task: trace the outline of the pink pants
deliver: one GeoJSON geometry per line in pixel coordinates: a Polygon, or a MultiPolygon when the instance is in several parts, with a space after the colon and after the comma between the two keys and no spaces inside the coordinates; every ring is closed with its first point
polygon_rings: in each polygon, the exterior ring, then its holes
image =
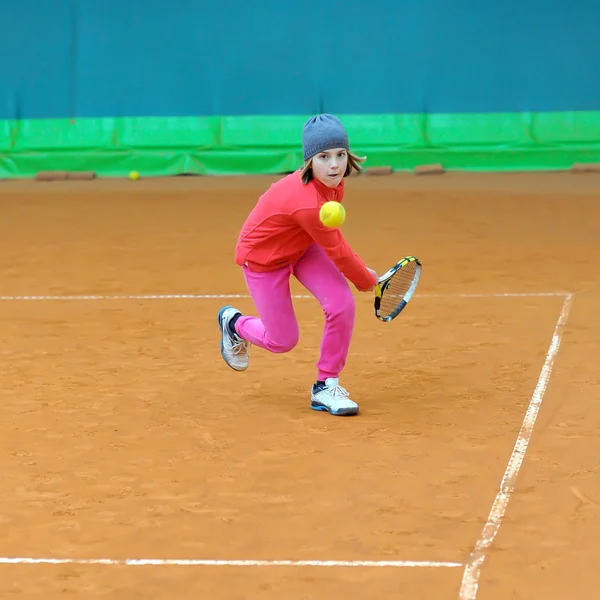
{"type": "Polygon", "coordinates": [[[242,316],[236,322],[236,331],[244,339],[271,352],[282,353],[292,350],[298,342],[299,330],[293,306],[290,288],[290,275],[294,275],[303,286],[321,303],[325,316],[325,323],[318,363],[318,381],[337,377],[344,368],[353,332],[355,316],[355,301],[345,277],[319,246],[313,244],[294,265],[267,272],[252,272],[244,265],[243,270],[249,292],[260,317],[242,316]]]}

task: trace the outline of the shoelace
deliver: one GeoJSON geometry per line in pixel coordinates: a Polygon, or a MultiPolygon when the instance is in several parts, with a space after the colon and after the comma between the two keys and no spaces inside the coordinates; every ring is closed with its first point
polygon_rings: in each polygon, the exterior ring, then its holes
{"type": "Polygon", "coordinates": [[[235,340],[232,344],[232,353],[237,355],[246,350],[248,346],[248,342],[236,336],[234,339],[235,340]]]}
{"type": "Polygon", "coordinates": [[[328,392],[329,391],[332,396],[337,397],[346,397],[350,396],[346,389],[339,385],[334,385],[336,386],[329,386],[325,388],[328,392]]]}

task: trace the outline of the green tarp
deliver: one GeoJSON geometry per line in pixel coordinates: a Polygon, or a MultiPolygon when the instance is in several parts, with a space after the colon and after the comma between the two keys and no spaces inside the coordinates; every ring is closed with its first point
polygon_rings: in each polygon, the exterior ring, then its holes
{"type": "MultiPolygon", "coordinates": [[[[118,118],[0,121],[0,178],[30,177],[43,170],[91,170],[102,176],[122,176],[134,169],[147,176],[190,174],[211,175],[244,174],[271,174],[289,172],[301,165],[301,129],[309,115],[294,116],[118,118]]],[[[366,166],[391,166],[396,170],[411,169],[420,164],[442,163],[446,169],[483,170],[546,170],[570,168],[574,162],[600,162],[600,112],[550,113],[450,114],[418,115],[339,115],[348,130],[353,151],[368,158],[366,166]]]]}

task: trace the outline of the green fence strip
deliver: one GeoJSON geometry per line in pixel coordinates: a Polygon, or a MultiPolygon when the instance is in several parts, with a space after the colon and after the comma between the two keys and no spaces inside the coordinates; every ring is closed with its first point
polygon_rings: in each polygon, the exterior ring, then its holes
{"type": "Polygon", "coordinates": [[[15,152],[57,151],[70,150],[94,151],[109,147],[113,144],[116,125],[116,119],[104,118],[106,119],[58,120],[30,120],[14,121],[13,148],[15,152]]]}
{"type": "Polygon", "coordinates": [[[505,114],[473,114],[431,115],[425,120],[426,138],[430,145],[438,147],[467,146],[491,146],[502,147],[508,145],[520,145],[530,143],[528,131],[530,120],[530,116],[524,113],[507,113],[505,114]]]}
{"type": "Polygon", "coordinates": [[[301,144],[301,134],[302,128],[308,117],[295,116],[277,116],[271,117],[257,116],[221,117],[221,145],[226,148],[284,148],[297,146],[301,144]]]}
{"type": "MultiPolygon", "coordinates": [[[[0,121],[0,178],[31,177],[41,170],[93,170],[100,176],[122,176],[134,169],[147,176],[191,174],[209,175],[256,174],[275,174],[293,171],[302,164],[301,129],[309,115],[296,116],[158,117],[0,121]]],[[[353,152],[367,156],[366,166],[391,166],[397,170],[410,169],[423,164],[440,163],[448,169],[500,171],[505,170],[540,170],[569,169],[574,162],[600,162],[600,112],[445,114],[423,115],[339,115],[348,130],[353,152]]]]}
{"type": "Polygon", "coordinates": [[[117,119],[116,130],[115,146],[126,150],[138,148],[151,149],[188,148],[213,148],[220,145],[220,117],[201,118],[197,117],[167,117],[163,118],[149,117],[134,117],[126,119],[117,119]]]}
{"type": "Polygon", "coordinates": [[[531,133],[533,141],[540,144],[577,144],[581,143],[592,144],[600,142],[600,112],[571,112],[569,113],[536,113],[532,115],[531,124],[531,133]]]}

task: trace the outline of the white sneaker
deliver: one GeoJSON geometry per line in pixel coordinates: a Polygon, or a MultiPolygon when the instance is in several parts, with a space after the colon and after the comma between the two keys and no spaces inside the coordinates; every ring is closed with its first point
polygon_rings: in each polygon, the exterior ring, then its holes
{"type": "Polygon", "coordinates": [[[220,344],[222,357],[231,368],[237,371],[243,371],[248,368],[249,360],[248,349],[250,343],[242,339],[239,335],[231,333],[229,323],[234,316],[242,312],[230,306],[225,306],[218,312],[218,322],[221,333],[221,342],[220,344]]]}
{"type": "Polygon", "coordinates": [[[338,378],[327,378],[324,385],[315,383],[312,388],[311,393],[311,407],[313,410],[326,411],[333,415],[345,416],[346,415],[356,415],[359,411],[358,404],[351,400],[348,393],[344,388],[340,386],[338,378]]]}

